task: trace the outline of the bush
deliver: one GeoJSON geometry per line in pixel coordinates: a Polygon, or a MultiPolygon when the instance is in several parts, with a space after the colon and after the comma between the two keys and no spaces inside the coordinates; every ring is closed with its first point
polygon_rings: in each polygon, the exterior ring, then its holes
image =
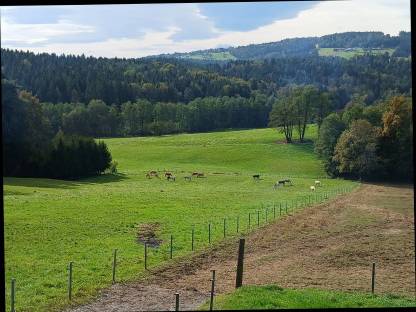
{"type": "Polygon", "coordinates": [[[111,163],[111,156],[105,143],[103,142],[96,143],[94,139],[73,135],[65,135],[59,131],[53,141],[49,159],[46,164],[45,172],[49,177],[65,179],[76,179],[100,174],[110,167],[111,163]]]}

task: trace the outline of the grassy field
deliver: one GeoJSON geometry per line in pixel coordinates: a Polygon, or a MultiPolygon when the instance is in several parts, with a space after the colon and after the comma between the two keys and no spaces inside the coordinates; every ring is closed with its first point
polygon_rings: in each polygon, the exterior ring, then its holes
{"type": "MultiPolygon", "coordinates": [[[[380,295],[376,295],[353,292],[343,292],[313,289],[286,289],[273,285],[266,286],[244,286],[233,293],[228,295],[222,295],[215,298],[214,303],[214,310],[237,310],[260,309],[279,309],[283,308],[296,309],[329,308],[359,308],[364,307],[368,308],[395,307],[414,307],[416,303],[413,299],[398,296],[380,295]]],[[[209,310],[209,303],[207,302],[201,308],[201,310],[209,310]]]]}
{"type": "MultiPolygon", "coordinates": [[[[348,59],[358,55],[363,55],[368,52],[365,51],[361,48],[354,49],[353,51],[335,51],[334,48],[319,48],[318,51],[319,56],[336,56],[343,57],[348,59]]],[[[371,50],[371,54],[376,55],[383,54],[387,52],[390,56],[394,51],[394,49],[388,48],[388,49],[371,50]]]]}
{"type": "Polygon", "coordinates": [[[206,60],[223,61],[236,60],[236,57],[229,52],[228,51],[226,52],[195,52],[184,55],[180,57],[187,59],[200,60],[206,60]]]}
{"type": "MultiPolygon", "coordinates": [[[[73,304],[84,302],[96,294],[99,289],[111,285],[113,249],[118,249],[117,281],[133,280],[144,273],[144,245],[137,241],[139,227],[153,230],[162,243],[158,248],[150,248],[148,263],[150,267],[169,261],[170,235],[173,235],[173,258],[191,253],[191,228],[195,227],[195,249],[208,247],[208,223],[212,223],[212,238],[214,242],[223,239],[223,219],[226,219],[226,235],[235,235],[238,215],[240,232],[248,229],[248,214],[260,212],[260,222],[264,224],[268,208],[268,222],[272,215],[271,208],[273,204],[291,205],[308,202],[309,188],[318,177],[324,186],[316,191],[318,201],[324,193],[334,196],[341,188],[350,189],[358,183],[336,179],[326,179],[322,166],[314,154],[312,144],[281,144],[282,135],[271,129],[250,130],[154,137],[106,139],[114,159],[119,162],[119,174],[102,176],[79,181],[19,178],[4,178],[4,192],[6,295],[8,310],[10,306],[9,287],[11,278],[16,278],[16,310],[21,311],[52,311],[61,309],[70,304],[67,298],[67,267],[70,260],[74,262],[73,304]],[[144,174],[149,170],[165,170],[172,170],[177,176],[176,182],[169,182],[164,179],[147,179],[144,174]],[[294,186],[273,190],[273,183],[278,179],[289,177],[294,181],[294,186]],[[193,171],[203,171],[207,177],[185,182],[183,177],[193,171]],[[254,182],[251,176],[257,173],[262,174],[262,180],[254,182]]],[[[309,129],[309,138],[316,137],[316,128],[309,129]]],[[[257,220],[252,214],[251,227],[255,227],[257,220]]]]}

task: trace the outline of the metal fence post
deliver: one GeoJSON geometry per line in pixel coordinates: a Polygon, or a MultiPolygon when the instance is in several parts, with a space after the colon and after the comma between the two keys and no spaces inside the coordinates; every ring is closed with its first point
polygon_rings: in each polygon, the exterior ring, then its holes
{"type": "Polygon", "coordinates": [[[112,281],[113,285],[115,283],[116,269],[116,263],[117,249],[115,249],[114,251],[113,260],[113,264],[112,277],[112,281]]]}
{"type": "Polygon", "coordinates": [[[144,245],[144,262],[145,270],[147,270],[147,242],[145,242],[144,245]]]}
{"type": "Polygon", "coordinates": [[[73,261],[69,262],[69,268],[68,285],[68,297],[70,301],[72,298],[72,270],[73,262],[71,262],[73,261]]]}
{"type": "Polygon", "coordinates": [[[194,225],[192,228],[192,232],[191,245],[191,251],[194,251],[194,225]]]}
{"type": "Polygon", "coordinates": [[[170,259],[174,258],[173,257],[173,235],[171,235],[170,238],[170,259]]]}
{"type": "Polygon", "coordinates": [[[15,280],[13,277],[11,280],[11,312],[15,312],[15,280]]]}

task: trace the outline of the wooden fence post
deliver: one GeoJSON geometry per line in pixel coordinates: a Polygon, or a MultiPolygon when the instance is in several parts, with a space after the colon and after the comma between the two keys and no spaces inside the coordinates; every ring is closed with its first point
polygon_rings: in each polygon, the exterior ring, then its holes
{"type": "Polygon", "coordinates": [[[375,282],[375,264],[373,261],[372,266],[372,274],[371,289],[372,294],[374,294],[375,282]]]}
{"type": "Polygon", "coordinates": [[[175,311],[179,311],[179,293],[176,293],[175,296],[175,311]]]}
{"type": "Polygon", "coordinates": [[[211,312],[213,309],[213,303],[214,295],[215,279],[215,270],[212,270],[211,288],[210,297],[210,308],[209,308],[211,312]]]}
{"type": "Polygon", "coordinates": [[[239,243],[238,258],[237,267],[236,284],[236,288],[238,288],[242,286],[243,274],[243,269],[244,255],[244,251],[245,239],[240,239],[239,243]]]}

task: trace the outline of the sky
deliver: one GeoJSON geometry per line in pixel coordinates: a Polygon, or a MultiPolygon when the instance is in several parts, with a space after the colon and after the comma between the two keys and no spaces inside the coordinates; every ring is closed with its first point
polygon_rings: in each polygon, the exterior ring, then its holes
{"type": "Polygon", "coordinates": [[[396,35],[401,31],[410,31],[410,0],[347,0],[343,1],[305,1],[210,3],[145,4],[102,5],[23,6],[13,7],[0,6],[1,22],[1,47],[5,48],[61,54],[90,55],[98,57],[106,57],[133,58],[166,53],[187,52],[204,49],[254,44],[277,41],[288,38],[317,36],[348,31],[381,31],[387,34],[396,35]]]}

